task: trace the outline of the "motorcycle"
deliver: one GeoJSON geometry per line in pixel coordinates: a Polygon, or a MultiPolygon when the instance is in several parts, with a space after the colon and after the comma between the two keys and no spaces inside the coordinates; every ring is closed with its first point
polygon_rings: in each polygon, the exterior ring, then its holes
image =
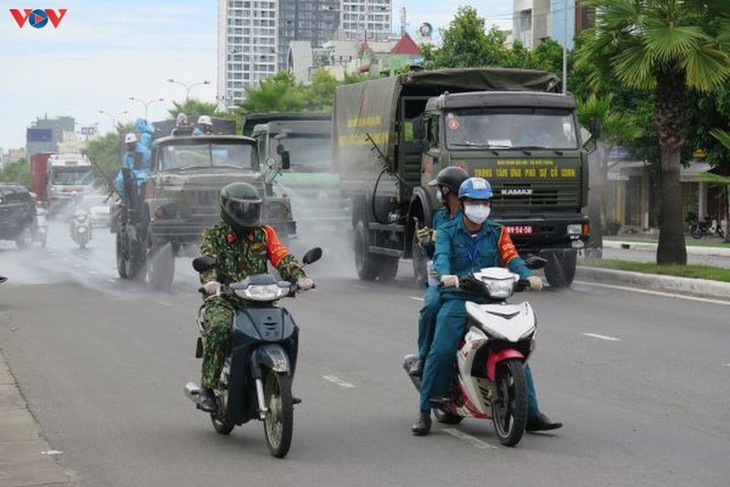
{"type": "MultiPolygon", "coordinates": [[[[465,302],[468,318],[465,334],[458,347],[456,355],[456,368],[449,394],[439,407],[433,409],[437,421],[446,424],[458,424],[466,417],[491,419],[500,443],[507,446],[515,446],[521,439],[525,431],[528,417],[527,387],[524,369],[527,360],[533,348],[537,321],[530,303],[508,304],[507,299],[516,291],[523,291],[529,287],[528,281],[502,267],[489,267],[459,279],[459,287],[469,293],[488,297],[488,304],[477,304],[470,301],[465,302]]],[[[403,367],[419,393],[421,386],[421,377],[409,374],[418,359],[418,355],[406,355],[403,360],[403,367]]],[[[545,262],[532,263],[531,268],[542,267],[545,262]]]]}
{"type": "Polygon", "coordinates": [[[724,239],[724,232],[716,217],[707,217],[701,221],[693,221],[690,226],[690,233],[694,239],[700,239],[705,236],[716,236],[724,239]]]}
{"type": "Polygon", "coordinates": [[[79,209],[74,212],[70,220],[70,234],[72,239],[81,249],[85,249],[87,244],[92,238],[92,230],[90,218],[88,211],[79,209]]]}
{"type": "MultiPolygon", "coordinates": [[[[213,388],[218,410],[210,414],[215,432],[224,435],[230,434],[234,427],[255,419],[263,421],[266,440],[271,454],[282,459],[288,452],[291,444],[293,425],[293,408],[292,383],[296,365],[299,331],[290,313],[282,306],[278,306],[274,303],[284,297],[295,297],[296,284],[285,281],[278,281],[272,274],[251,275],[238,283],[222,284],[220,294],[237,296],[245,302],[245,306],[236,310],[230,346],[217,387],[213,388]]],[[[197,320],[200,336],[197,341],[196,358],[202,358],[206,333],[204,303],[200,308],[197,320]]],[[[199,273],[214,269],[217,261],[210,257],[199,257],[193,260],[193,268],[199,273]]],[[[305,254],[302,261],[305,266],[317,261],[323,256],[321,248],[313,248],[305,254]]],[[[201,390],[197,384],[190,382],[184,386],[184,394],[195,403],[201,390]]]]}

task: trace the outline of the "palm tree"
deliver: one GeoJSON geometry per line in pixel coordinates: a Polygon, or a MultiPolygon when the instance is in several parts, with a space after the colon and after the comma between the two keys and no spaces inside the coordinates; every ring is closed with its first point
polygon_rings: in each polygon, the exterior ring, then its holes
{"type": "MultiPolygon", "coordinates": [[[[726,0],[585,0],[585,4],[597,8],[597,23],[593,36],[577,54],[577,62],[599,64],[607,67],[619,82],[628,87],[655,91],[661,155],[661,189],[660,234],[657,252],[657,264],[686,264],[687,258],[681,213],[681,187],[680,180],[681,150],[684,143],[688,109],[685,105],[689,90],[709,91],[722,85],[730,76],[730,3],[726,0]]],[[[599,85],[602,73],[594,72],[593,84],[599,85]]]]}
{"type": "Polygon", "coordinates": [[[597,151],[591,155],[590,188],[588,206],[588,211],[591,224],[591,233],[586,255],[600,257],[602,253],[602,223],[608,213],[606,206],[606,185],[608,177],[608,157],[611,151],[620,144],[641,137],[643,131],[632,114],[620,112],[613,109],[613,94],[601,97],[591,93],[585,101],[577,99],[577,111],[580,124],[584,127],[589,127],[595,118],[601,123],[601,134],[597,142],[597,151]]]}

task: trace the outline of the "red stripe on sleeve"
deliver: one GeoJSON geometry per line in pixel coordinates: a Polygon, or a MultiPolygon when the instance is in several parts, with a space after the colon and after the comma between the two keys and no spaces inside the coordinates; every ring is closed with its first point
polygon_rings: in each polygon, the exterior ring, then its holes
{"type": "Polygon", "coordinates": [[[263,229],[266,235],[266,241],[268,257],[273,266],[278,268],[278,265],[284,257],[288,256],[288,250],[281,243],[274,229],[270,226],[264,224],[263,229]]]}
{"type": "Polygon", "coordinates": [[[517,251],[506,228],[507,227],[502,227],[498,245],[499,251],[503,266],[507,266],[511,260],[519,256],[517,251]]]}

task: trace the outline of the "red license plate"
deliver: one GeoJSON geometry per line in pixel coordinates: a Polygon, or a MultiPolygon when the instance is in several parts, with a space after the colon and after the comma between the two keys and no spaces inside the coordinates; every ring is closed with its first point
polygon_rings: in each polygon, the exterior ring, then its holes
{"type": "Polygon", "coordinates": [[[518,225],[507,226],[508,233],[512,235],[529,235],[534,233],[534,229],[532,226],[518,225]]]}

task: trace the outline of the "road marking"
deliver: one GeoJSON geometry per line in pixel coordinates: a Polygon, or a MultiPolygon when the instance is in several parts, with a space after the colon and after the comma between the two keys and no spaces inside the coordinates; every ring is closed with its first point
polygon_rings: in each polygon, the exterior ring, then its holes
{"type": "Polygon", "coordinates": [[[157,301],[157,304],[159,304],[166,307],[170,307],[171,305],[170,303],[163,301],[157,301]]]}
{"type": "Polygon", "coordinates": [[[663,292],[630,287],[582,281],[573,281],[577,284],[608,288],[632,292],[636,292],[666,297],[682,299],[708,303],[730,306],[730,301],[726,301],[714,299],[683,295],[663,292]]]}
{"type": "Polygon", "coordinates": [[[478,439],[457,429],[449,428],[441,428],[441,430],[451,435],[456,438],[467,442],[471,444],[475,447],[481,449],[488,449],[499,450],[499,448],[495,446],[478,439]]]}
{"type": "Polygon", "coordinates": [[[63,453],[62,451],[54,450],[48,450],[46,451],[42,451],[41,454],[43,455],[47,455],[51,456],[55,455],[59,455],[63,453]]]}
{"type": "Polygon", "coordinates": [[[355,385],[354,385],[339,378],[333,375],[323,375],[322,377],[326,380],[334,383],[339,386],[346,388],[355,388],[355,385]]]}
{"type": "Polygon", "coordinates": [[[116,279],[115,279],[110,278],[106,280],[111,283],[116,283],[116,279]]]}
{"type": "Polygon", "coordinates": [[[369,290],[370,288],[371,287],[360,285],[355,285],[352,287],[359,289],[369,290]]]}
{"type": "Polygon", "coordinates": [[[424,301],[424,298],[416,297],[410,297],[410,299],[416,300],[422,302],[424,301]]]}
{"type": "Polygon", "coordinates": [[[723,366],[725,366],[730,367],[730,363],[726,364],[723,364],[723,366]]]}
{"type": "Polygon", "coordinates": [[[608,336],[590,333],[583,333],[584,336],[600,339],[610,341],[622,341],[618,338],[610,337],[608,336]]]}

